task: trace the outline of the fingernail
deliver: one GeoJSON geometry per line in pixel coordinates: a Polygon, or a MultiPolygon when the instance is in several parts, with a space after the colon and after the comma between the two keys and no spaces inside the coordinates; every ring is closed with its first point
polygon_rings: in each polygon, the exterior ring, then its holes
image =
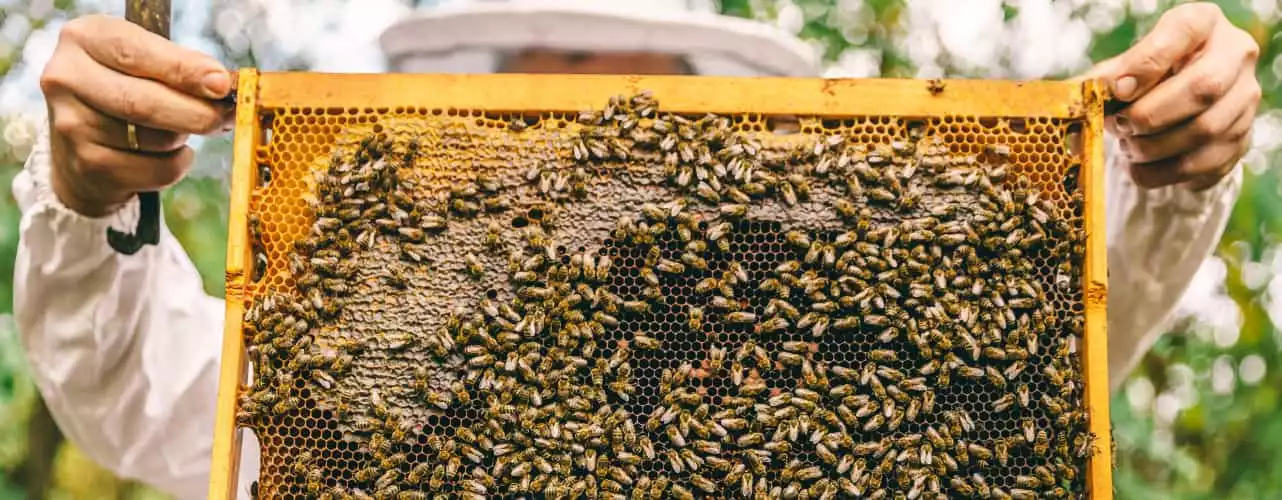
{"type": "Polygon", "coordinates": [[[220,98],[226,95],[229,90],[230,84],[229,77],[226,71],[217,70],[207,74],[202,80],[202,84],[209,98],[220,98]]]}
{"type": "Polygon", "coordinates": [[[1132,132],[1131,125],[1126,117],[1122,116],[1117,116],[1115,119],[1115,127],[1116,131],[1119,135],[1126,136],[1130,136],[1132,132]]]}
{"type": "Polygon", "coordinates": [[[1122,100],[1130,100],[1137,88],[1137,81],[1134,77],[1126,76],[1117,80],[1114,84],[1113,92],[1115,97],[1122,100]]]}

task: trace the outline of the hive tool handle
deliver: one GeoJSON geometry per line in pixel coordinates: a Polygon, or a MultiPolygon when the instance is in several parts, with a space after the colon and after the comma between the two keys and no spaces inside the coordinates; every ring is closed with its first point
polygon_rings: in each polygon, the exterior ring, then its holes
{"type": "MultiPolygon", "coordinates": [[[[159,193],[155,191],[138,193],[140,213],[137,228],[133,234],[123,232],[110,227],[107,230],[107,239],[110,246],[116,251],[125,255],[133,255],[145,246],[158,244],[160,232],[160,200],[159,193]]],[[[168,39],[170,35],[171,7],[169,0],[126,0],[126,19],[153,33],[168,39]]]]}

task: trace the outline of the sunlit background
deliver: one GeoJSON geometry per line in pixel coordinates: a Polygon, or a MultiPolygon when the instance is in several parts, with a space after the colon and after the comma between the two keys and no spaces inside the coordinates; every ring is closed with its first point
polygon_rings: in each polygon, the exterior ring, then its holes
{"type": "MultiPolygon", "coordinates": [[[[1112,410],[1118,467],[1114,479],[1119,498],[1282,498],[1282,297],[1282,185],[1272,168],[1282,148],[1282,68],[1279,0],[1222,0],[1217,2],[1234,23],[1250,32],[1262,48],[1258,74],[1264,89],[1264,102],[1255,126],[1254,146],[1246,158],[1247,184],[1216,254],[1204,263],[1163,338],[1113,399],[1112,410]]],[[[1092,62],[1120,53],[1146,31],[1172,2],[1153,0],[721,0],[723,13],[760,19],[801,35],[827,60],[826,76],[1061,78],[1084,70],[1092,62]]],[[[382,28],[416,8],[430,8],[436,1],[360,0],[174,0],[173,37],[182,44],[217,56],[231,67],[369,73],[385,69],[375,41],[382,28]]],[[[20,216],[10,195],[0,198],[0,356],[0,498],[161,498],[153,491],[100,470],[60,437],[28,376],[12,321],[12,268],[20,216]]],[[[7,186],[29,152],[45,111],[36,80],[55,43],[60,26],[74,16],[97,12],[122,15],[124,0],[0,0],[0,182],[7,186]]],[[[222,296],[226,230],[229,137],[201,139],[194,176],[165,193],[166,218],[203,273],[208,293],[222,296]]]]}

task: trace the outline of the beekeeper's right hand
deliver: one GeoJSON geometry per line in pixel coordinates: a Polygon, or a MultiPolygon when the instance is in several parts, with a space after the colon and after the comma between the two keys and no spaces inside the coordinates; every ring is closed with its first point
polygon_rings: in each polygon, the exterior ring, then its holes
{"type": "Polygon", "coordinates": [[[193,159],[193,151],[184,144],[190,134],[208,134],[228,128],[233,117],[230,107],[214,102],[231,91],[230,74],[215,58],[181,47],[126,20],[107,16],[85,16],[68,22],[61,32],[58,44],[39,81],[49,107],[52,158],[51,187],[62,203],[85,216],[98,217],[113,213],[139,191],[153,191],[177,182],[188,171],[193,159]],[[129,124],[135,124],[134,142],[130,140],[129,124]]]}

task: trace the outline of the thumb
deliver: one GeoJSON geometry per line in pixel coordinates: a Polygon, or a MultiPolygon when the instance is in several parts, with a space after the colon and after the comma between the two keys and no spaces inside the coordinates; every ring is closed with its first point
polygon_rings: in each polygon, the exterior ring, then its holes
{"type": "Polygon", "coordinates": [[[1098,63],[1082,74],[1068,80],[1073,83],[1081,83],[1093,79],[1099,79],[1107,90],[1108,96],[1104,106],[1105,115],[1113,115],[1126,107],[1127,103],[1117,98],[1117,92],[1118,78],[1123,75],[1122,61],[1117,56],[1098,63]]]}

